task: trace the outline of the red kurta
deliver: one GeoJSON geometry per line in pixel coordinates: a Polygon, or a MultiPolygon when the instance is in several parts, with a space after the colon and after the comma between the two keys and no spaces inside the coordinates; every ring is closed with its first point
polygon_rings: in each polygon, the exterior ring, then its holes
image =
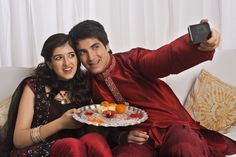
{"type": "Polygon", "coordinates": [[[181,104],[176,96],[167,84],[159,79],[160,78],[168,76],[170,74],[176,74],[187,69],[207,60],[211,60],[213,56],[214,52],[206,52],[198,51],[196,47],[189,40],[188,34],[156,50],[149,50],[141,48],[136,48],[124,53],[118,53],[114,54],[109,65],[104,73],[96,76],[91,76],[91,81],[94,100],[98,103],[105,100],[112,102],[117,102],[122,101],[116,91],[117,91],[111,83],[109,83],[109,79],[113,81],[119,92],[125,101],[129,102],[130,105],[143,109],[147,112],[149,117],[148,120],[134,127],[149,132],[149,136],[155,141],[155,146],[159,147],[163,142],[162,136],[159,132],[157,128],[165,128],[173,124],[180,123],[189,126],[194,129],[200,130],[207,140],[210,146],[212,145],[223,152],[229,154],[236,153],[236,143],[228,138],[216,132],[210,131],[204,128],[192,119],[188,113],[181,104]]]}

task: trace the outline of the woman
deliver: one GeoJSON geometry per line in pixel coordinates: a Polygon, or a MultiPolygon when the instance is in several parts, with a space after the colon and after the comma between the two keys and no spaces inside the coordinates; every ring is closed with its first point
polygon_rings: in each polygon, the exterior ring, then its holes
{"type": "Polygon", "coordinates": [[[81,123],[76,121],[71,117],[74,113],[78,112],[77,108],[89,103],[91,99],[84,72],[80,68],[80,63],[75,52],[73,51],[69,37],[65,34],[59,33],[48,38],[44,44],[41,54],[44,58],[44,63],[39,64],[32,76],[23,80],[14,93],[12,102],[9,111],[8,120],[4,128],[5,137],[1,148],[7,157],[9,152],[11,157],[35,156],[53,156],[100,157],[108,157],[112,156],[108,145],[101,135],[96,133],[91,133],[85,134],[81,123]]]}

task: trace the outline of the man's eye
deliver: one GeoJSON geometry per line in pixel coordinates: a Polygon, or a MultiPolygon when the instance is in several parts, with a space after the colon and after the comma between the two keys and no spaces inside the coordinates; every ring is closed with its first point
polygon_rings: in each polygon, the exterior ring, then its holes
{"type": "Polygon", "coordinates": [[[99,45],[95,45],[91,48],[94,50],[95,50],[100,47],[99,46],[99,45]]]}
{"type": "Polygon", "coordinates": [[[78,53],[81,57],[83,55],[86,54],[86,52],[81,50],[79,50],[78,53]]]}

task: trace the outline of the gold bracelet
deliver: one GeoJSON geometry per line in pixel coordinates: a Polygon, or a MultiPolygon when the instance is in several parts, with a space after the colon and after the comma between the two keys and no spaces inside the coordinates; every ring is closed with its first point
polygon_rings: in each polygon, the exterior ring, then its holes
{"type": "Polygon", "coordinates": [[[34,142],[32,143],[36,143],[35,144],[40,142],[44,142],[46,140],[40,135],[40,131],[41,125],[37,127],[31,129],[31,133],[30,133],[32,141],[34,142]]]}
{"type": "Polygon", "coordinates": [[[37,128],[32,128],[30,133],[32,141],[34,142],[32,143],[38,143],[38,142],[36,138],[35,131],[36,133],[37,128]]]}
{"type": "Polygon", "coordinates": [[[40,125],[38,131],[38,136],[41,142],[45,142],[45,139],[41,136],[40,131],[40,129],[42,125],[40,125]]]}

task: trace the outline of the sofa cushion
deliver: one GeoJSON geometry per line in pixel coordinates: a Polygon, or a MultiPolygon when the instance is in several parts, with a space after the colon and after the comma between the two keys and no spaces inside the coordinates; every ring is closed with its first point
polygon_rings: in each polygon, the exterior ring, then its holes
{"type": "Polygon", "coordinates": [[[195,82],[193,87],[189,93],[185,105],[185,107],[190,114],[195,120],[200,122],[204,126],[209,129],[217,131],[224,133],[228,132],[230,127],[236,125],[236,87],[230,86],[232,85],[227,84],[203,69],[200,73],[195,82]]]}
{"type": "Polygon", "coordinates": [[[6,121],[7,117],[10,104],[11,100],[11,97],[10,96],[6,98],[0,102],[0,128],[3,126],[6,121]]]}

